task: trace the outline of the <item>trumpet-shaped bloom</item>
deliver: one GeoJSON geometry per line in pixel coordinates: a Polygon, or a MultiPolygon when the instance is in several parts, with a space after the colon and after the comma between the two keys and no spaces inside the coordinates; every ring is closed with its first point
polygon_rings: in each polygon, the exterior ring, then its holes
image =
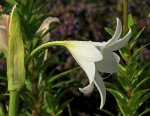
{"type": "Polygon", "coordinates": [[[127,44],[131,36],[131,28],[129,31],[121,40],[120,37],[122,30],[122,26],[121,22],[117,17],[117,25],[116,30],[113,36],[109,41],[105,42],[98,42],[74,41],[65,41],[65,45],[77,62],[82,68],[85,72],[89,79],[89,85],[83,88],[79,88],[79,90],[85,94],[92,92],[94,85],[96,86],[100,94],[101,98],[101,103],[100,107],[101,109],[104,105],[106,98],[106,91],[105,86],[102,79],[98,73],[98,71],[103,72],[109,73],[113,73],[117,72],[118,62],[119,64],[120,58],[116,53],[112,52],[115,51],[127,44]]]}
{"type": "Polygon", "coordinates": [[[35,49],[30,55],[30,57],[34,55],[37,52],[42,49],[50,46],[59,45],[65,46],[70,52],[77,62],[85,72],[89,80],[89,85],[83,88],[79,88],[80,91],[85,94],[92,92],[94,85],[96,86],[100,94],[101,99],[101,103],[100,108],[101,108],[104,106],[106,98],[106,91],[104,83],[98,72],[98,71],[103,72],[109,73],[113,73],[117,72],[117,67],[120,60],[120,58],[116,53],[112,52],[115,51],[119,49],[125,45],[126,44],[127,44],[131,36],[131,28],[129,31],[121,40],[120,38],[122,30],[122,26],[121,22],[117,17],[117,25],[116,30],[113,36],[109,41],[105,42],[101,42],[81,41],[59,41],[49,42],[42,45],[35,49]]]}

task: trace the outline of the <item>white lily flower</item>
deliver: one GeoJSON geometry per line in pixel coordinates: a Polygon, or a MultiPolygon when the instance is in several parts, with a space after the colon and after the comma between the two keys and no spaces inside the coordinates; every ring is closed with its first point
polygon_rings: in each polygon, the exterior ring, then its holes
{"type": "Polygon", "coordinates": [[[111,39],[109,41],[105,42],[95,42],[77,41],[66,41],[66,46],[72,55],[85,72],[87,75],[89,79],[89,85],[81,89],[80,87],[79,90],[85,94],[92,92],[94,85],[96,86],[100,94],[101,98],[101,103],[100,108],[102,108],[104,106],[106,98],[106,91],[105,86],[102,79],[98,73],[97,71],[109,73],[113,73],[117,72],[117,68],[120,60],[120,57],[115,53],[113,51],[117,50],[126,45],[129,40],[131,36],[131,28],[129,31],[122,39],[119,39],[122,31],[122,26],[121,22],[117,17],[117,25],[115,33],[111,39]]]}
{"type": "Polygon", "coordinates": [[[122,25],[120,20],[118,18],[117,20],[117,25],[116,30],[114,35],[109,41],[105,42],[101,42],[81,41],[59,41],[49,42],[42,45],[35,49],[30,55],[30,57],[34,55],[37,52],[42,49],[50,46],[59,45],[65,46],[70,52],[77,62],[85,72],[89,80],[89,85],[83,88],[79,88],[80,91],[85,94],[92,92],[94,85],[96,86],[100,94],[101,99],[101,103],[100,107],[101,109],[104,105],[106,100],[106,89],[103,81],[98,72],[98,71],[102,72],[111,73],[117,72],[118,62],[119,64],[120,58],[116,53],[112,52],[116,50],[117,50],[125,45],[129,40],[131,36],[131,28],[129,31],[122,39],[119,39],[122,31],[122,25]]]}

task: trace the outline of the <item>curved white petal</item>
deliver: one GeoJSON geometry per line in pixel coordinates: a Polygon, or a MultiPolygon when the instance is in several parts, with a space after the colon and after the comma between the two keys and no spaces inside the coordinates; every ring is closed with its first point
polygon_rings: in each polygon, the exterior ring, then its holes
{"type": "Polygon", "coordinates": [[[101,100],[100,109],[102,109],[105,103],[106,99],[106,89],[104,83],[102,79],[96,70],[96,74],[94,79],[94,83],[98,90],[100,94],[101,100]]]}
{"type": "Polygon", "coordinates": [[[126,45],[131,37],[132,34],[131,29],[130,29],[128,33],[121,39],[120,39],[116,42],[110,46],[109,47],[110,50],[113,51],[117,50],[121,48],[126,45]]]}
{"type": "Polygon", "coordinates": [[[115,44],[118,40],[120,37],[122,30],[122,26],[121,22],[119,18],[117,18],[117,26],[114,34],[112,38],[106,42],[93,42],[93,45],[97,47],[102,53],[103,49],[109,49],[110,47],[111,46],[115,44]]]}
{"type": "Polygon", "coordinates": [[[108,42],[93,42],[93,44],[99,51],[100,52],[102,53],[103,49],[107,47],[106,46],[108,42]]]}
{"type": "Polygon", "coordinates": [[[95,66],[94,62],[85,61],[87,60],[85,59],[80,60],[82,59],[76,59],[76,57],[74,57],[77,62],[85,72],[89,80],[89,85],[83,88],[79,88],[80,91],[85,94],[91,93],[93,90],[93,84],[95,73],[95,66]]]}
{"type": "Polygon", "coordinates": [[[79,88],[79,90],[85,94],[86,94],[90,93],[93,89],[93,84],[95,73],[95,66],[94,62],[99,61],[103,58],[101,52],[99,52],[97,48],[95,48],[93,44],[91,43],[93,42],[79,41],[67,41],[66,40],[65,45],[70,52],[77,62],[85,72],[89,80],[89,85],[84,88],[79,88]]]}
{"type": "Polygon", "coordinates": [[[82,60],[83,58],[83,60],[95,62],[101,60],[103,57],[101,52],[99,52],[99,50],[93,45],[91,41],[86,42],[88,41],[65,41],[65,45],[71,53],[76,60],[80,60],[80,59],[82,60]]]}
{"type": "Polygon", "coordinates": [[[108,46],[111,45],[117,41],[120,37],[122,30],[122,24],[119,18],[117,18],[117,26],[115,32],[113,36],[107,43],[108,46]]]}
{"type": "Polygon", "coordinates": [[[95,63],[96,67],[96,70],[100,71],[100,72],[113,73],[117,72],[118,64],[120,60],[120,58],[117,54],[110,51],[108,51],[104,50],[103,53],[103,59],[102,60],[95,63]]]}
{"type": "MultiPolygon", "coordinates": [[[[80,91],[86,95],[92,92],[94,87],[94,83],[93,82],[91,83],[87,86],[83,88],[79,88],[80,91]]],[[[94,81],[94,80],[93,79],[93,81],[94,81]]]]}

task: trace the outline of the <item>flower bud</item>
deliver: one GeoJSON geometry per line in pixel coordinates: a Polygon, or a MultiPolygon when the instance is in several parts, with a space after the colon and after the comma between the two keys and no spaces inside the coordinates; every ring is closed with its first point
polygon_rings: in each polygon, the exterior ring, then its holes
{"type": "Polygon", "coordinates": [[[9,29],[9,37],[8,42],[7,59],[7,68],[8,84],[8,89],[9,91],[14,90],[20,90],[24,84],[25,82],[25,76],[24,59],[24,48],[22,32],[21,28],[19,12],[17,6],[16,8],[16,4],[13,8],[11,15],[9,29]]]}

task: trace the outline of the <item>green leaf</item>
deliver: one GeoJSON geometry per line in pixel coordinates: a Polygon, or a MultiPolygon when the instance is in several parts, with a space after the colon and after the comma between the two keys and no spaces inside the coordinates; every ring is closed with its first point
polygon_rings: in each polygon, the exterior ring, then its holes
{"type": "Polygon", "coordinates": [[[33,4],[34,0],[21,0],[21,11],[23,15],[26,20],[29,20],[32,9],[33,4]]]}
{"type": "Polygon", "coordinates": [[[37,7],[35,8],[37,9],[33,9],[32,13],[35,14],[40,14],[42,10],[46,7],[49,2],[50,1],[44,0],[40,0],[39,4],[40,3],[41,4],[37,7]]]}
{"type": "Polygon", "coordinates": [[[50,111],[49,113],[53,114],[54,113],[55,115],[56,102],[54,96],[52,94],[48,94],[46,97],[46,104],[47,104],[50,111]]]}
{"type": "Polygon", "coordinates": [[[27,111],[28,110],[23,109],[23,111],[18,115],[21,116],[31,116],[32,114],[27,111]]]}
{"type": "MultiPolygon", "coordinates": [[[[62,112],[67,106],[72,99],[68,100],[64,102],[60,105],[58,104],[60,104],[57,100],[57,96],[51,95],[53,94],[48,94],[46,97],[46,101],[47,99],[46,104],[46,106],[44,103],[45,107],[44,109],[45,109],[48,114],[49,112],[49,116],[50,114],[53,115],[59,116],[62,112]]],[[[58,95],[59,97],[59,94],[58,95]]]]}
{"type": "MultiPolygon", "coordinates": [[[[109,111],[104,109],[99,110],[110,116],[117,116],[115,115],[109,111]]],[[[96,116],[98,116],[97,114],[96,116]]]]}
{"type": "Polygon", "coordinates": [[[125,67],[120,64],[119,65],[118,70],[117,76],[118,74],[118,79],[117,77],[118,80],[121,84],[125,91],[129,91],[131,88],[131,86],[130,75],[127,75],[126,73],[126,69],[124,68],[125,67]]]}
{"type": "MultiPolygon", "coordinates": [[[[134,24],[130,27],[132,31],[132,38],[134,38],[134,37],[137,33],[137,26],[138,25],[134,24]]],[[[132,39],[129,40],[132,41],[132,39]]]]}
{"type": "Polygon", "coordinates": [[[32,91],[32,83],[28,80],[26,80],[26,87],[31,93],[32,91]]]}
{"type": "Polygon", "coordinates": [[[125,60],[127,63],[130,56],[130,50],[126,47],[122,47],[124,48],[119,49],[119,52],[124,60],[125,60]]]}
{"type": "Polygon", "coordinates": [[[133,62],[127,66],[126,69],[126,73],[128,76],[128,78],[129,76],[131,80],[138,66],[138,63],[137,62],[133,62]]]}
{"type": "Polygon", "coordinates": [[[105,83],[106,87],[109,88],[117,90],[119,90],[117,86],[118,83],[106,82],[105,83]]]}
{"type": "Polygon", "coordinates": [[[131,84],[130,79],[126,76],[118,76],[118,78],[117,78],[121,85],[123,87],[125,91],[130,91],[131,89],[131,84]]]}
{"type": "Polygon", "coordinates": [[[142,46],[135,51],[134,52],[132,56],[131,58],[130,56],[130,61],[133,62],[137,62],[138,58],[139,60],[139,55],[142,50],[144,50],[145,47],[149,45],[150,45],[150,43],[147,44],[142,46]]]}
{"type": "Polygon", "coordinates": [[[60,110],[64,110],[67,106],[73,99],[74,98],[70,99],[62,103],[59,108],[60,110]]]}
{"type": "Polygon", "coordinates": [[[135,86],[136,87],[132,90],[132,94],[136,92],[138,92],[139,87],[150,79],[149,77],[147,77],[145,78],[135,86]]]}
{"type": "Polygon", "coordinates": [[[24,101],[24,105],[25,105],[27,106],[23,108],[26,109],[30,109],[30,110],[34,108],[34,98],[33,94],[25,89],[26,90],[22,90],[20,94],[20,98],[24,101]]]}
{"type": "Polygon", "coordinates": [[[135,24],[133,19],[132,14],[128,14],[128,22],[127,20],[128,24],[128,28],[129,28],[133,25],[135,24]]]}
{"type": "Polygon", "coordinates": [[[121,76],[125,76],[126,74],[125,75],[126,71],[125,67],[121,64],[119,64],[118,67],[118,74],[121,76]]]}
{"type": "Polygon", "coordinates": [[[13,6],[16,4],[17,4],[19,3],[15,0],[6,0],[6,2],[13,6]]]}
{"type": "Polygon", "coordinates": [[[49,84],[53,82],[66,75],[78,69],[79,69],[79,67],[75,67],[77,68],[70,69],[66,71],[52,77],[48,80],[47,84],[49,84]]]}
{"type": "Polygon", "coordinates": [[[132,114],[132,112],[131,112],[129,107],[128,109],[127,103],[127,99],[124,94],[116,90],[111,89],[107,89],[115,98],[118,104],[119,108],[123,115],[124,116],[126,116],[128,114],[132,114]]]}
{"type": "Polygon", "coordinates": [[[53,89],[62,87],[66,87],[65,88],[69,86],[69,84],[76,82],[75,81],[75,79],[72,79],[67,81],[65,80],[66,81],[62,81],[53,85],[52,88],[53,89]]]}
{"type": "Polygon", "coordinates": [[[0,76],[0,80],[5,80],[6,82],[7,78],[7,77],[0,76]]]}
{"type": "Polygon", "coordinates": [[[129,48],[130,50],[134,47],[137,42],[137,40],[144,30],[145,28],[144,26],[133,38],[132,36],[133,40],[132,38],[131,41],[129,43],[129,48]]]}
{"type": "Polygon", "coordinates": [[[150,108],[147,109],[137,116],[145,116],[146,113],[150,112],[150,108]]]}
{"type": "MultiPolygon", "coordinates": [[[[134,75],[131,80],[133,85],[137,85],[137,83],[136,83],[139,77],[142,76],[143,77],[143,74],[146,69],[147,69],[150,64],[150,63],[145,62],[147,63],[144,62],[140,64],[139,65],[139,66],[135,71],[134,75]]],[[[145,78],[143,78],[143,79],[144,79],[145,78]]]]}
{"type": "Polygon", "coordinates": [[[46,70],[50,63],[60,63],[58,64],[62,63],[58,60],[60,59],[56,59],[58,58],[56,57],[64,52],[64,50],[61,50],[53,54],[52,55],[52,56],[47,58],[44,62],[41,63],[40,61],[40,64],[39,64],[37,69],[39,73],[40,72],[42,71],[42,72],[46,70]]]}
{"type": "Polygon", "coordinates": [[[114,33],[114,32],[115,31],[110,28],[106,27],[104,28],[106,32],[108,32],[112,37],[114,33]]]}
{"type": "Polygon", "coordinates": [[[147,100],[150,96],[150,92],[149,94],[150,89],[146,89],[148,90],[142,90],[138,91],[132,95],[132,96],[128,103],[130,108],[134,111],[135,114],[136,112],[136,110],[147,100]]]}

